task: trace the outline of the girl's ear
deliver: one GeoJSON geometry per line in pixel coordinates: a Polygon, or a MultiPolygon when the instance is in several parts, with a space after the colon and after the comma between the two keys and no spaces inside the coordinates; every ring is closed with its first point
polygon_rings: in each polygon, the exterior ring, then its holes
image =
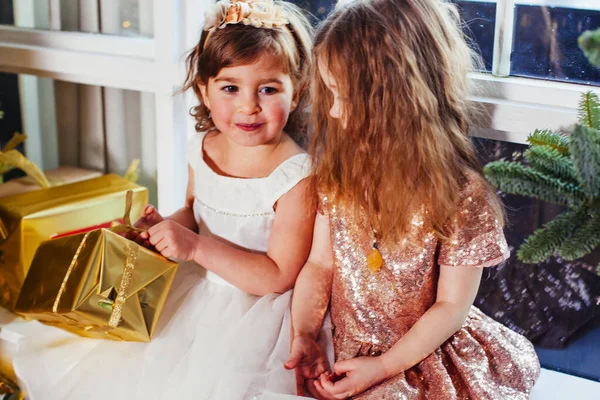
{"type": "Polygon", "coordinates": [[[202,99],[202,102],[205,107],[210,110],[210,102],[207,93],[207,85],[200,84],[198,85],[202,99]]]}

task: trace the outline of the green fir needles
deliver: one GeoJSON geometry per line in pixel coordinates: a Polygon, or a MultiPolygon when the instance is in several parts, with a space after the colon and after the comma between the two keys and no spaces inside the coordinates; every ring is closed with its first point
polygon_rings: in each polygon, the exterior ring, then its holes
{"type": "Polygon", "coordinates": [[[528,137],[529,148],[524,153],[525,162],[505,161],[491,162],[485,166],[484,173],[489,182],[504,192],[531,197],[547,202],[564,206],[566,210],[543,227],[537,230],[522,244],[517,254],[519,259],[528,263],[540,263],[556,253],[565,260],[575,260],[587,255],[600,245],[600,100],[594,92],[583,93],[579,107],[579,121],[574,130],[569,136],[547,130],[537,130],[528,137]]]}

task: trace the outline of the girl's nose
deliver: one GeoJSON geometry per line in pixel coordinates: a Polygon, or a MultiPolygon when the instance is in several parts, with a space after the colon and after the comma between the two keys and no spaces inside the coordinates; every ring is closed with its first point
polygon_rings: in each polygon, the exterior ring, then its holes
{"type": "Polygon", "coordinates": [[[244,114],[251,115],[260,112],[261,110],[258,100],[257,95],[253,94],[246,94],[248,95],[243,95],[239,97],[238,111],[244,114]]]}

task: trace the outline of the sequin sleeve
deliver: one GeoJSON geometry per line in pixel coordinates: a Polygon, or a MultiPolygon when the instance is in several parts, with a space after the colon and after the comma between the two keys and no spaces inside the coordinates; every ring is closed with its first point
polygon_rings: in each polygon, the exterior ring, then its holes
{"type": "Polygon", "coordinates": [[[510,253],[504,236],[501,224],[496,217],[491,206],[487,193],[481,185],[471,181],[462,192],[457,215],[451,221],[452,226],[450,238],[442,241],[438,261],[439,265],[450,266],[483,267],[488,267],[497,265],[509,257],[510,253]]]}

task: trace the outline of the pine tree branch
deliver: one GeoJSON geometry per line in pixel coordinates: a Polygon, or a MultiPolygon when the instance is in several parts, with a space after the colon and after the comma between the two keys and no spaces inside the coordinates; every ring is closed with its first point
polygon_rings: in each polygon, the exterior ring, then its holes
{"type": "Polygon", "coordinates": [[[547,146],[553,148],[561,153],[561,154],[568,155],[570,151],[569,148],[569,137],[552,131],[548,129],[536,129],[533,133],[529,135],[527,140],[530,145],[540,145],[547,146]]]}
{"type": "Polygon", "coordinates": [[[579,207],[585,200],[585,196],[582,190],[578,186],[543,174],[535,169],[527,167],[517,162],[497,161],[486,164],[484,168],[484,173],[487,180],[493,185],[504,192],[514,194],[532,197],[551,203],[572,207],[579,207]]]}
{"type": "Polygon", "coordinates": [[[587,219],[575,232],[572,236],[568,237],[560,247],[558,251],[559,255],[566,260],[576,260],[592,252],[596,247],[600,245],[600,216],[596,212],[591,214],[588,214],[587,219]]]}
{"type": "Polygon", "coordinates": [[[526,239],[517,252],[517,257],[522,261],[526,263],[538,263],[547,259],[555,253],[572,234],[585,220],[587,213],[583,210],[568,210],[545,225],[543,228],[536,230],[534,234],[526,239]]]}
{"type": "Polygon", "coordinates": [[[600,195],[600,131],[581,125],[577,125],[571,136],[571,156],[573,163],[575,172],[581,187],[588,199],[592,200],[600,195]]]}
{"type": "Polygon", "coordinates": [[[587,31],[582,34],[578,39],[578,45],[590,62],[593,65],[600,68],[600,29],[593,31],[587,31]]]}
{"type": "Polygon", "coordinates": [[[578,119],[580,124],[590,128],[596,129],[600,129],[600,101],[597,95],[591,91],[582,94],[579,105],[578,110],[578,119]]]}
{"type": "Polygon", "coordinates": [[[568,156],[563,154],[554,148],[540,145],[532,145],[525,151],[524,155],[530,165],[541,173],[576,185],[578,183],[576,173],[575,175],[572,159],[568,156]]]}

